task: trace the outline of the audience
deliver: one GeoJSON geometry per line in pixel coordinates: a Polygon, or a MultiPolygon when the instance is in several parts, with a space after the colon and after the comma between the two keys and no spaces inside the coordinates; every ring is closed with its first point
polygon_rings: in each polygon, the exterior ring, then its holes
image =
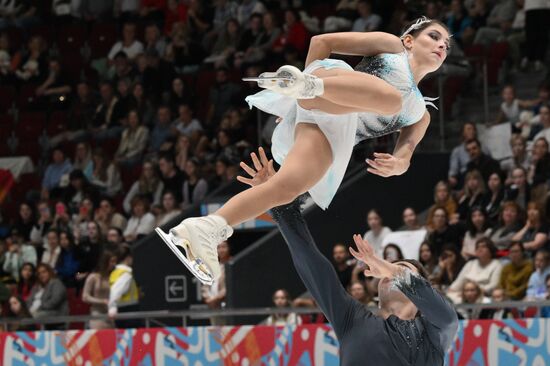
{"type": "MultiPolygon", "coordinates": [[[[302,321],[300,317],[295,313],[289,313],[287,314],[275,314],[271,315],[266,319],[265,324],[273,326],[294,325],[300,325],[302,321]]],[[[280,289],[275,291],[272,298],[274,306],[278,308],[286,308],[291,306],[292,300],[287,290],[283,289],[280,289]]]]}
{"type": "Polygon", "coordinates": [[[534,271],[530,276],[527,289],[526,300],[531,301],[543,299],[546,297],[547,292],[546,283],[546,279],[550,274],[550,251],[543,249],[537,251],[534,260],[534,271]]]}
{"type": "Polygon", "coordinates": [[[383,241],[386,236],[393,231],[390,228],[383,226],[382,218],[379,212],[375,209],[371,209],[367,215],[367,222],[369,229],[364,235],[364,240],[368,241],[374,249],[375,253],[380,256],[382,256],[382,247],[383,241]]]}
{"type": "Polygon", "coordinates": [[[42,263],[37,266],[37,283],[33,288],[26,302],[33,317],[36,318],[68,315],[68,306],[66,288],[60,280],[55,275],[53,268],[46,263],[42,263]]]}
{"type": "Polygon", "coordinates": [[[136,196],[132,201],[132,215],[129,220],[126,228],[123,233],[126,242],[131,243],[150,233],[154,230],[155,218],[153,214],[149,212],[150,206],[148,198],[136,196]]]}
{"type": "Polygon", "coordinates": [[[534,269],[533,266],[532,261],[525,257],[525,250],[521,242],[512,242],[509,248],[509,254],[510,262],[503,267],[499,284],[499,287],[503,290],[506,297],[512,300],[522,300],[525,296],[529,279],[534,269]]]}
{"type": "Polygon", "coordinates": [[[530,202],[527,206],[527,219],[524,227],[517,232],[511,239],[515,241],[521,241],[525,249],[530,256],[539,249],[543,248],[547,244],[548,238],[548,233],[550,232],[550,228],[546,222],[546,219],[543,215],[539,206],[536,202],[530,202]]]}
{"type": "MultiPolygon", "coordinates": [[[[11,296],[8,301],[9,310],[8,308],[7,318],[12,318],[23,320],[33,318],[24,299],[18,296],[11,296]]],[[[16,323],[11,323],[6,331],[14,332],[19,331],[30,331],[35,330],[35,326],[31,324],[27,325],[23,325],[16,323]]]]}
{"type": "MultiPolygon", "coordinates": [[[[111,271],[115,268],[117,258],[112,252],[104,251],[101,256],[96,269],[87,276],[82,292],[82,301],[90,305],[90,315],[106,315],[108,312],[107,306],[109,305],[110,291],[110,286],[109,279],[111,271]]],[[[90,320],[88,325],[90,329],[102,329],[113,328],[113,322],[109,319],[104,320],[90,320]]]]}
{"type": "MultiPolygon", "coordinates": [[[[108,313],[111,318],[115,317],[118,313],[133,312],[139,311],[139,290],[134,278],[132,269],[133,259],[130,247],[126,245],[122,245],[116,255],[116,265],[109,276],[109,282],[110,288],[108,302],[108,313]]],[[[115,320],[115,324],[117,328],[130,328],[141,326],[141,321],[137,319],[128,319],[126,320],[115,320]]]]}
{"type": "Polygon", "coordinates": [[[350,257],[349,252],[347,246],[341,243],[338,243],[334,245],[332,253],[333,264],[340,281],[343,287],[347,289],[351,283],[353,267],[350,263],[350,257]]]}
{"type": "MultiPolygon", "coordinates": [[[[462,286],[461,297],[461,304],[478,304],[482,303],[485,304],[490,302],[489,298],[485,296],[480,286],[476,281],[467,279],[462,286]]],[[[482,309],[473,308],[475,309],[470,308],[470,309],[459,308],[457,311],[460,318],[465,319],[478,319],[482,309]]]]}

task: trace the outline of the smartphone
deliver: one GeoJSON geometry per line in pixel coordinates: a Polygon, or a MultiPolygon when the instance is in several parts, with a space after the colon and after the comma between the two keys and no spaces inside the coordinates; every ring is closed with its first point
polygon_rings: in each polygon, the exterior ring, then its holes
{"type": "Polygon", "coordinates": [[[56,211],[56,214],[60,216],[63,215],[65,215],[66,211],[65,205],[62,203],[57,203],[55,207],[56,211]]]}

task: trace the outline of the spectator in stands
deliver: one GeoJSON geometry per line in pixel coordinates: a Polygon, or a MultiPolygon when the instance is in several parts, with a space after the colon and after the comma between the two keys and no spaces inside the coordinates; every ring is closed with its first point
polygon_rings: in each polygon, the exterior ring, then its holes
{"type": "Polygon", "coordinates": [[[451,285],[458,276],[464,266],[465,262],[458,249],[454,244],[449,243],[443,246],[438,260],[438,264],[432,273],[431,282],[439,286],[441,290],[446,291],[449,285],[451,285]]]}
{"type": "MultiPolygon", "coordinates": [[[[120,92],[121,86],[120,82],[127,79],[132,79],[138,77],[135,75],[139,72],[134,69],[132,62],[124,51],[120,51],[115,54],[113,59],[113,63],[111,67],[107,72],[107,78],[111,81],[113,85],[116,85],[119,92],[119,98],[121,93],[120,92]]],[[[128,109],[127,105],[125,105],[122,114],[127,113],[128,109]]],[[[127,84],[122,86],[122,88],[129,86],[127,84]]],[[[141,54],[135,57],[138,58],[141,54]]]]}
{"type": "MultiPolygon", "coordinates": [[[[143,165],[141,174],[138,180],[134,182],[124,199],[123,206],[124,210],[127,214],[131,214],[131,203],[134,197],[138,196],[148,196],[155,205],[160,203],[161,197],[164,190],[164,184],[157,174],[154,164],[150,161],[146,161],[143,165]]],[[[159,160],[159,166],[164,165],[169,165],[169,163],[161,157],[159,160]]],[[[181,188],[183,184],[183,177],[178,189],[181,195],[181,188]]],[[[159,170],[168,169],[164,166],[159,170]]]]}
{"type": "Polygon", "coordinates": [[[353,22],[358,16],[357,12],[357,8],[358,0],[339,0],[336,5],[334,14],[329,16],[324,19],[323,26],[323,32],[327,33],[350,30],[353,24],[353,22]]]}
{"type": "Polygon", "coordinates": [[[447,182],[443,181],[439,181],[434,188],[434,204],[429,208],[426,221],[426,226],[430,229],[433,225],[433,217],[436,209],[440,208],[444,209],[448,218],[454,216],[456,212],[458,207],[456,202],[451,193],[451,188],[447,182]]]}
{"type": "Polygon", "coordinates": [[[239,44],[241,37],[241,30],[238,21],[235,19],[229,19],[224,28],[217,36],[214,44],[211,50],[211,54],[204,60],[204,63],[214,64],[214,67],[228,66],[233,64],[233,57],[239,44]]]}
{"type": "Polygon", "coordinates": [[[476,243],[480,238],[488,236],[490,232],[488,217],[486,212],[480,207],[474,207],[470,212],[470,214],[466,223],[466,232],[462,244],[461,256],[462,255],[466,261],[476,257],[476,243]]]}
{"type": "Polygon", "coordinates": [[[136,24],[128,22],[123,25],[122,34],[122,40],[115,43],[109,52],[108,57],[109,60],[113,61],[116,54],[121,51],[125,53],[131,61],[136,57],[136,56],[144,51],[143,45],[140,41],[136,39],[136,24]]]}
{"type": "Polygon", "coordinates": [[[407,207],[403,210],[402,217],[404,226],[404,230],[410,230],[412,231],[422,229],[422,227],[418,221],[417,215],[415,211],[412,207],[407,207]]]}
{"type": "Polygon", "coordinates": [[[10,39],[7,33],[0,33],[0,82],[4,85],[8,85],[13,83],[14,79],[12,61],[12,51],[10,43],[10,39]]]}
{"type": "Polygon", "coordinates": [[[186,135],[180,134],[177,139],[173,149],[174,150],[175,162],[178,170],[184,171],[187,160],[191,158],[192,154],[191,139],[186,135]]]}
{"type": "Polygon", "coordinates": [[[66,288],[60,280],[55,275],[54,271],[51,266],[45,263],[42,263],[37,266],[37,275],[38,281],[31,291],[27,303],[30,313],[36,318],[59,316],[68,315],[69,310],[68,305],[66,288]]]}
{"type": "Polygon", "coordinates": [[[161,174],[160,179],[163,184],[163,188],[162,192],[168,191],[172,191],[175,195],[178,203],[182,202],[182,189],[185,178],[182,172],[175,167],[175,163],[171,154],[164,153],[159,156],[158,166],[161,174]]]}
{"type": "Polygon", "coordinates": [[[166,0],[142,0],[139,12],[142,21],[147,22],[154,22],[160,26],[164,24],[164,15],[166,8],[166,0]]]}
{"type": "Polygon", "coordinates": [[[550,252],[545,249],[541,249],[537,251],[534,259],[534,263],[535,271],[531,275],[529,279],[527,290],[526,301],[533,301],[543,299],[545,298],[547,293],[546,282],[547,277],[550,276],[550,252]]]}
{"type": "Polygon", "coordinates": [[[123,131],[119,146],[115,154],[115,161],[125,167],[133,167],[140,162],[146,147],[149,136],[149,131],[141,123],[140,117],[137,112],[138,111],[133,110],[128,113],[128,125],[123,131]]]}
{"type": "MultiPolygon", "coordinates": [[[[301,325],[301,318],[295,313],[289,313],[285,314],[275,314],[271,315],[266,319],[265,324],[272,326],[297,325],[301,325]]],[[[275,307],[280,308],[286,308],[291,306],[292,300],[289,293],[286,289],[279,289],[274,292],[272,299],[275,307]]]]}
{"type": "Polygon", "coordinates": [[[473,44],[481,44],[487,46],[497,41],[501,40],[509,33],[517,10],[516,5],[516,0],[503,0],[494,5],[489,14],[486,21],[486,25],[478,29],[475,35],[473,44]]]}
{"type": "Polygon", "coordinates": [[[156,218],[155,226],[157,227],[162,226],[166,224],[178,216],[183,212],[178,208],[174,193],[169,191],[168,191],[163,194],[161,212],[156,218]]]}
{"type": "Polygon", "coordinates": [[[123,129],[119,122],[126,117],[123,112],[122,107],[118,102],[118,97],[114,94],[112,85],[106,81],[100,84],[100,92],[101,100],[95,111],[93,119],[92,128],[93,138],[97,141],[102,141],[108,139],[113,139],[119,137],[123,129]]]}
{"type": "Polygon", "coordinates": [[[126,218],[121,214],[117,212],[114,203],[110,198],[105,197],[101,199],[98,210],[95,211],[94,219],[100,226],[102,235],[106,236],[109,229],[112,228],[117,228],[121,230],[125,229],[127,222],[126,218]]]}
{"type": "Polygon", "coordinates": [[[455,280],[450,286],[447,292],[448,297],[455,303],[460,303],[461,299],[461,292],[466,280],[470,280],[476,282],[483,291],[484,295],[489,296],[494,288],[498,285],[500,278],[502,269],[502,265],[496,257],[496,248],[489,238],[481,238],[476,243],[476,258],[467,262],[455,280]]]}
{"type": "Polygon", "coordinates": [[[461,45],[463,40],[462,38],[466,30],[471,26],[472,20],[469,16],[467,11],[463,4],[462,0],[452,0],[450,6],[450,12],[446,20],[446,24],[451,34],[453,34],[453,38],[461,45]]]}
{"type": "Polygon", "coordinates": [[[490,175],[495,172],[500,172],[500,167],[497,161],[493,159],[488,155],[482,152],[481,143],[476,139],[475,139],[466,143],[466,149],[470,157],[470,161],[468,162],[466,170],[469,172],[474,170],[478,170],[483,177],[483,181],[487,181],[490,175]]]}
{"type": "Polygon", "coordinates": [[[504,198],[504,189],[503,176],[497,172],[493,172],[489,177],[487,184],[488,189],[486,194],[483,200],[483,207],[487,214],[488,222],[492,226],[497,222],[500,211],[500,208],[504,198]]]}
{"type": "Polygon", "coordinates": [[[506,189],[505,194],[504,200],[508,201],[512,201],[516,203],[521,209],[525,209],[528,203],[531,199],[531,189],[529,184],[527,181],[527,174],[524,168],[520,167],[513,168],[511,173],[512,179],[512,184],[506,189]]]}
{"type": "Polygon", "coordinates": [[[418,255],[419,261],[424,267],[431,281],[432,275],[435,270],[438,263],[438,258],[434,254],[433,250],[431,246],[428,242],[423,242],[420,246],[418,255]]]}
{"type": "Polygon", "coordinates": [[[544,104],[539,108],[539,113],[541,129],[534,137],[533,140],[536,141],[541,138],[544,138],[547,142],[550,141],[550,107],[548,104],[544,104]]]}
{"type": "Polygon", "coordinates": [[[349,292],[352,297],[357,301],[362,304],[366,306],[376,306],[376,305],[371,295],[367,290],[365,286],[362,282],[353,282],[349,288],[349,292]]]}
{"type": "Polygon", "coordinates": [[[125,23],[127,21],[135,18],[139,10],[140,0],[114,0],[114,10],[113,15],[121,21],[125,23]]]}
{"type": "MultiPolygon", "coordinates": [[[[24,299],[18,296],[11,296],[8,301],[9,306],[7,316],[7,318],[14,318],[23,320],[32,318],[31,314],[24,299]]],[[[31,331],[36,329],[32,324],[26,325],[22,325],[15,323],[11,323],[6,331],[12,332],[31,331]]]]}
{"type": "Polygon", "coordinates": [[[23,263],[20,269],[16,288],[14,293],[19,297],[20,297],[25,301],[27,300],[36,282],[36,268],[35,264],[31,263],[23,263]]]}
{"type": "Polygon", "coordinates": [[[369,0],[358,0],[357,3],[357,13],[359,14],[359,18],[355,19],[355,20],[352,26],[351,31],[358,32],[369,32],[378,30],[381,26],[382,22],[381,16],[372,12],[372,2],[369,0]]]}
{"type": "Polygon", "coordinates": [[[191,0],[189,4],[187,20],[187,27],[189,28],[190,38],[202,41],[208,30],[210,29],[211,25],[210,9],[202,2],[198,0],[191,0]]]}
{"type": "Polygon", "coordinates": [[[240,4],[237,9],[237,19],[239,23],[243,26],[245,26],[246,22],[250,19],[251,15],[256,13],[261,14],[266,13],[266,8],[262,2],[258,0],[242,0],[240,4]]]}
{"type": "Polygon", "coordinates": [[[499,287],[503,289],[505,296],[513,300],[522,300],[525,296],[530,276],[534,270],[532,261],[525,258],[525,250],[521,242],[512,242],[509,248],[509,254],[510,262],[503,267],[499,283],[499,287]]]}
{"type": "Polygon", "coordinates": [[[32,245],[41,245],[48,229],[50,228],[53,222],[53,218],[50,206],[48,201],[38,201],[37,206],[38,218],[36,222],[33,226],[29,235],[29,239],[32,245]]]}
{"type": "MultiPolygon", "coordinates": [[[[467,304],[485,304],[490,302],[490,299],[484,295],[480,285],[473,280],[467,280],[464,281],[461,292],[460,303],[467,304]]],[[[465,309],[461,308],[457,310],[460,318],[465,319],[478,319],[482,309],[476,308],[465,309]]]]}
{"type": "Polygon", "coordinates": [[[171,123],[171,114],[170,110],[168,106],[160,106],[157,111],[157,118],[155,122],[151,133],[151,137],[149,145],[150,150],[156,153],[158,153],[166,142],[172,137],[174,136],[174,129],[171,123]]]}
{"type": "Polygon", "coordinates": [[[533,196],[539,196],[541,200],[546,192],[546,187],[550,179],[550,154],[548,141],[543,138],[540,138],[534,141],[532,152],[532,163],[528,175],[528,180],[532,185],[532,192],[533,196]]]}
{"type": "Polygon", "coordinates": [[[526,147],[526,142],[525,138],[520,135],[516,134],[512,136],[510,143],[512,152],[512,157],[505,159],[501,161],[501,169],[507,174],[506,185],[510,185],[513,181],[512,174],[515,168],[523,168],[526,172],[531,164],[531,158],[527,152],[526,147]]]}
{"type": "Polygon", "coordinates": [[[450,226],[445,208],[437,208],[433,215],[432,226],[428,228],[428,232],[426,240],[432,247],[436,256],[439,256],[442,252],[444,244],[453,244],[459,253],[461,249],[460,245],[461,241],[461,233],[457,225],[451,225],[450,226]]]}
{"type": "Polygon", "coordinates": [[[145,126],[149,126],[153,123],[154,113],[154,109],[152,104],[150,98],[146,97],[145,92],[144,86],[142,82],[136,81],[132,88],[132,97],[133,104],[131,104],[130,109],[136,110],[141,117],[143,122],[145,126]]]}
{"type": "Polygon", "coordinates": [[[123,233],[126,242],[130,243],[134,242],[142,237],[147,235],[153,231],[155,223],[155,216],[149,212],[150,208],[149,200],[145,197],[136,196],[132,200],[132,215],[129,220],[126,228],[123,233]]]}
{"type": "Polygon", "coordinates": [[[110,197],[116,196],[122,189],[122,183],[119,170],[115,163],[110,159],[108,159],[102,148],[96,148],[92,156],[92,162],[84,173],[91,184],[98,188],[101,194],[110,197]]]}
{"type": "MultiPolygon", "coordinates": [[[[218,256],[221,266],[221,274],[219,278],[215,280],[212,286],[202,286],[201,291],[204,303],[211,309],[220,309],[225,307],[226,289],[225,265],[231,258],[230,247],[228,241],[224,241],[218,245],[217,250],[218,256]]],[[[210,319],[211,325],[225,325],[225,317],[211,317],[210,319]]]]}
{"type": "Polygon", "coordinates": [[[35,95],[40,98],[36,102],[38,106],[44,109],[55,108],[65,108],[68,100],[68,94],[71,93],[72,88],[68,79],[61,67],[60,59],[50,58],[48,65],[48,71],[46,79],[35,89],[35,95]]]}
{"type": "MultiPolygon", "coordinates": [[[[49,227],[55,229],[59,231],[72,229],[72,223],[69,210],[66,204],[59,200],[55,205],[55,215],[53,219],[52,225],[49,227]]],[[[44,240],[47,234],[47,230],[43,235],[44,240]]],[[[36,252],[40,252],[38,247],[36,252]]]]}
{"type": "Polygon", "coordinates": [[[306,51],[308,36],[308,32],[301,19],[301,17],[298,11],[294,9],[286,9],[284,15],[285,21],[282,28],[282,32],[278,40],[275,41],[273,45],[273,51],[281,55],[287,47],[290,47],[298,52],[298,54],[302,54],[306,51]]]}
{"type": "MultiPolygon", "coordinates": [[[[487,319],[500,320],[514,318],[514,314],[512,310],[508,308],[485,308],[480,311],[479,319],[487,319]]],[[[491,303],[497,303],[510,300],[506,295],[504,290],[501,288],[495,288],[491,296],[491,303]]]]}
{"type": "Polygon", "coordinates": [[[483,177],[478,170],[473,170],[466,173],[464,189],[464,193],[458,203],[458,207],[457,211],[459,219],[462,221],[466,221],[474,207],[483,205],[483,201],[486,191],[486,189],[483,177]]]}
{"type": "Polygon", "coordinates": [[[200,162],[195,158],[187,160],[185,167],[185,171],[187,178],[183,185],[182,198],[183,196],[182,209],[185,210],[191,206],[201,202],[205,197],[208,191],[208,185],[206,181],[202,176],[200,162]]]}
{"type": "Polygon", "coordinates": [[[521,207],[516,202],[510,201],[505,201],[502,206],[499,221],[499,222],[493,229],[492,227],[489,237],[500,251],[508,249],[515,234],[522,228],[521,216],[521,207]]]}
{"type": "Polygon", "coordinates": [[[549,226],[538,203],[531,201],[527,206],[527,219],[524,227],[515,234],[512,238],[513,241],[520,241],[530,256],[538,250],[546,246],[547,245],[548,237],[550,230],[549,226]]]}
{"type": "Polygon", "coordinates": [[[189,105],[193,105],[193,95],[190,89],[188,91],[188,87],[180,77],[173,78],[171,85],[171,89],[169,93],[165,98],[165,102],[170,108],[172,115],[178,115],[180,105],[185,104],[189,105]]]}
{"type": "Polygon", "coordinates": [[[85,197],[78,206],[78,211],[73,214],[72,221],[73,233],[80,237],[84,237],[88,236],[88,223],[92,221],[94,216],[95,210],[95,205],[90,197],[85,197]]]}
{"type": "Polygon", "coordinates": [[[264,59],[265,53],[258,47],[267,40],[267,38],[263,31],[262,26],[263,19],[261,14],[252,14],[249,20],[249,24],[247,29],[242,30],[236,47],[236,51],[234,55],[234,66],[238,68],[243,68],[243,64],[247,65],[253,63],[258,62],[264,59]]]}
{"type": "MultiPolygon", "coordinates": [[[[550,306],[545,306],[540,309],[540,317],[545,318],[550,318],[550,306]]],[[[550,275],[548,275],[545,280],[547,292],[545,300],[550,300],[550,275]]]]}
{"type": "Polygon", "coordinates": [[[122,230],[116,227],[110,227],[107,232],[106,237],[106,249],[115,252],[118,250],[124,239],[122,230]]]}
{"type": "Polygon", "coordinates": [[[95,269],[104,249],[104,241],[99,226],[96,222],[92,221],[87,224],[88,237],[80,237],[79,235],[75,235],[75,244],[77,248],[80,263],[79,272],[76,277],[77,281],[82,281],[95,269]]]}
{"type": "Polygon", "coordinates": [[[5,253],[3,265],[3,271],[10,275],[16,281],[20,280],[19,276],[24,263],[30,263],[36,266],[37,262],[37,254],[35,248],[28,243],[20,240],[19,236],[13,236],[6,239],[7,252],[5,253]]]}
{"type": "Polygon", "coordinates": [[[79,255],[76,250],[74,245],[74,241],[71,234],[68,232],[60,232],[59,236],[60,252],[54,269],[58,277],[66,287],[76,287],[76,275],[80,266],[79,259],[79,255]]]}
{"type": "MultiPolygon", "coordinates": [[[[550,5],[545,1],[529,0],[525,0],[525,6],[524,4],[525,14],[526,44],[525,49],[527,53],[527,57],[526,61],[533,62],[535,71],[543,71],[543,64],[548,45],[548,33],[550,24],[548,20],[550,16],[550,5]]],[[[528,63],[522,61],[522,63],[528,63]]]]}
{"type": "Polygon", "coordinates": [[[103,19],[107,19],[111,17],[113,9],[113,0],[81,0],[80,3],[79,11],[84,19],[89,22],[95,21],[103,19]]]}
{"type": "Polygon", "coordinates": [[[70,162],[65,156],[64,152],[59,148],[55,148],[52,152],[52,162],[47,166],[42,182],[42,198],[47,200],[52,190],[53,190],[59,187],[62,176],[70,173],[72,169],[72,166],[70,162]]]}
{"type": "MultiPolygon", "coordinates": [[[[132,268],[133,264],[133,257],[129,245],[123,245],[117,254],[117,263],[114,269],[110,274],[109,278],[110,290],[108,304],[108,313],[110,317],[116,316],[116,314],[139,311],[139,290],[135,281],[132,268]]],[[[133,320],[115,320],[116,328],[127,328],[138,327],[141,325],[141,321],[137,319],[133,320]]]]}
{"type": "Polygon", "coordinates": [[[167,6],[165,11],[164,32],[166,35],[170,35],[172,31],[174,26],[179,25],[183,25],[187,19],[188,5],[177,0],[167,0],[167,6]]]}
{"type": "Polygon", "coordinates": [[[131,106],[136,103],[130,91],[131,78],[125,76],[117,79],[115,84],[117,88],[118,99],[118,103],[120,108],[120,111],[124,116],[120,121],[123,126],[127,126],[127,118],[128,114],[131,110],[131,106]]]}
{"type": "Polygon", "coordinates": [[[333,247],[332,253],[333,265],[343,287],[347,289],[351,282],[353,267],[351,263],[347,246],[341,243],[336,243],[333,247]]]}
{"type": "Polygon", "coordinates": [[[36,2],[17,1],[19,2],[5,3],[0,9],[0,30],[11,27],[27,29],[40,23],[40,19],[36,2]]]}
{"type": "Polygon", "coordinates": [[[505,85],[502,90],[501,93],[502,102],[494,124],[506,123],[510,123],[513,132],[519,132],[516,124],[519,122],[521,109],[528,108],[528,106],[525,101],[520,100],[516,98],[514,86],[510,85],[505,85]]]}
{"type": "MultiPolygon", "coordinates": [[[[171,33],[171,42],[168,44],[165,57],[165,60],[173,64],[178,73],[182,73],[186,74],[197,71],[206,54],[200,41],[200,39],[192,38],[189,27],[187,27],[185,23],[175,23],[171,33]]],[[[173,113],[176,112],[172,108],[173,113]]]]}
{"type": "Polygon", "coordinates": [[[393,231],[390,228],[383,226],[383,221],[379,211],[375,209],[371,209],[367,215],[367,222],[369,229],[364,235],[364,240],[368,241],[371,245],[378,256],[382,256],[382,246],[384,238],[393,231]]]}
{"type": "Polygon", "coordinates": [[[154,49],[159,55],[163,56],[165,53],[167,44],[163,36],[161,35],[159,27],[155,23],[149,24],[145,27],[144,42],[144,50],[147,51],[154,49]]]}
{"type": "Polygon", "coordinates": [[[240,86],[228,80],[228,70],[225,68],[218,68],[216,71],[216,84],[210,89],[208,113],[206,121],[209,129],[213,128],[215,123],[221,120],[224,112],[232,106],[237,104],[236,98],[240,95],[240,86]]]}
{"type": "Polygon", "coordinates": [[[194,118],[193,111],[189,105],[185,104],[181,104],[178,108],[178,117],[173,123],[174,126],[180,134],[184,135],[190,138],[196,138],[198,132],[203,131],[203,127],[198,119],[194,118]]]}
{"type": "MultiPolygon", "coordinates": [[[[109,279],[111,271],[115,268],[117,258],[115,254],[106,250],[102,255],[95,270],[87,277],[82,292],[82,301],[90,305],[90,315],[107,315],[108,311],[107,307],[109,303],[110,287],[109,279]]],[[[109,319],[105,320],[89,320],[89,329],[104,329],[113,328],[113,324],[112,320],[109,319]]]]}
{"type": "Polygon", "coordinates": [[[467,166],[470,161],[470,156],[466,149],[466,144],[471,141],[477,139],[477,130],[475,124],[472,122],[465,122],[462,127],[462,143],[453,149],[450,156],[448,179],[451,188],[458,189],[462,187],[463,179],[467,169],[467,166]]]}
{"type": "Polygon", "coordinates": [[[15,74],[18,80],[28,83],[36,83],[44,80],[48,71],[47,56],[47,51],[46,53],[47,46],[42,36],[38,35],[34,35],[28,40],[27,51],[21,51],[14,56],[15,74]],[[18,63],[17,60],[21,60],[18,63]]]}
{"type": "Polygon", "coordinates": [[[92,159],[92,154],[90,146],[88,142],[81,142],[76,145],[74,157],[72,163],[73,170],[76,169],[86,172],[86,170],[90,169],[93,164],[92,159]]]}
{"type": "Polygon", "coordinates": [[[222,31],[226,24],[228,20],[233,18],[237,18],[237,14],[238,6],[237,2],[230,0],[217,0],[214,4],[214,14],[212,26],[212,30],[213,34],[217,34],[222,31]]]}
{"type": "Polygon", "coordinates": [[[44,251],[40,260],[41,264],[42,263],[48,264],[50,267],[55,268],[61,249],[59,245],[59,235],[57,231],[53,228],[48,231],[46,238],[46,242],[44,244],[44,251]]]}
{"type": "Polygon", "coordinates": [[[14,223],[13,228],[17,233],[19,235],[26,241],[30,239],[30,234],[35,223],[35,214],[33,209],[31,205],[26,202],[22,202],[19,206],[18,216],[14,223]]]}
{"type": "Polygon", "coordinates": [[[392,243],[388,243],[384,248],[383,253],[383,259],[389,262],[393,262],[403,260],[404,258],[403,254],[400,247],[397,245],[392,243]]]}

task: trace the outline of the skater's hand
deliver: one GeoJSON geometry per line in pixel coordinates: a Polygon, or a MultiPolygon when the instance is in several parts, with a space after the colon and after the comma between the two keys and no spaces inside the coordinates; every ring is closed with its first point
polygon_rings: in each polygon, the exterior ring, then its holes
{"type": "Polygon", "coordinates": [[[256,186],[266,182],[268,180],[276,173],[273,166],[273,160],[268,160],[264,150],[261,146],[258,150],[259,157],[253,152],[251,156],[253,162],[254,168],[251,167],[245,163],[241,161],[240,165],[251,178],[246,178],[242,176],[238,176],[237,180],[243,183],[247,184],[251,186],[256,186]]]}
{"type": "Polygon", "coordinates": [[[364,269],[364,275],[368,277],[383,278],[392,278],[400,269],[398,265],[389,262],[377,256],[374,251],[371,245],[359,235],[355,234],[353,237],[355,243],[359,251],[354,250],[351,246],[349,249],[351,254],[359,261],[368,265],[368,269],[364,269]]]}
{"type": "Polygon", "coordinates": [[[408,170],[410,163],[408,160],[396,157],[390,154],[384,153],[376,153],[375,151],[374,155],[375,159],[366,159],[367,164],[370,166],[367,170],[371,173],[384,177],[388,177],[403,174],[408,170]]]}

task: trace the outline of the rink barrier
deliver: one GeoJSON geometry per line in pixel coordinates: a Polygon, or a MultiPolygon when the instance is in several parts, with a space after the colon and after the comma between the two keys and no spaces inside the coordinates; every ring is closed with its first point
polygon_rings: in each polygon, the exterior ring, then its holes
{"type": "MultiPolygon", "coordinates": [[[[193,327],[177,327],[122,329],[19,332],[0,332],[1,365],[9,366],[30,365],[80,365],[84,366],[99,365],[156,365],[160,366],[185,365],[231,365],[238,366],[267,365],[338,366],[338,342],[329,324],[309,324],[300,326],[292,325],[278,327],[261,325],[193,327]]],[[[550,358],[550,319],[533,318],[496,321],[490,320],[479,320],[461,321],[458,334],[446,356],[446,364],[450,366],[461,365],[507,366],[520,365],[547,365],[550,358]]]]}

